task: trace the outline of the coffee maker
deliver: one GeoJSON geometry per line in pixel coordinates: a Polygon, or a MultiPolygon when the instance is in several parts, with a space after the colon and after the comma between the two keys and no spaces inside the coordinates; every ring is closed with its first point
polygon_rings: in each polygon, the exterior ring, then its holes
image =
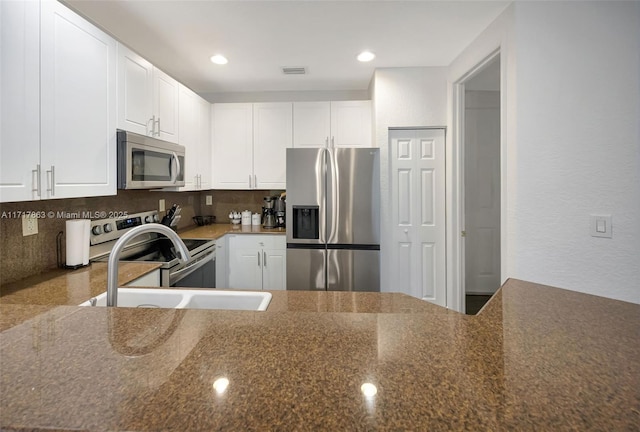
{"type": "Polygon", "coordinates": [[[286,197],[283,193],[280,197],[275,197],[275,207],[274,205],[275,212],[276,228],[285,228],[285,223],[286,219],[285,215],[286,203],[286,197]]]}
{"type": "Polygon", "coordinates": [[[274,197],[268,196],[263,198],[262,217],[263,228],[275,228],[276,224],[275,209],[274,210],[275,202],[274,197]]]}

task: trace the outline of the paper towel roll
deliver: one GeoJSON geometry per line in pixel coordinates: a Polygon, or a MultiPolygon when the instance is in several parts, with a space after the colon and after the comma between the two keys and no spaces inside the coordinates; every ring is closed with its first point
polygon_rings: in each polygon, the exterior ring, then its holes
{"type": "Polygon", "coordinates": [[[89,251],[90,241],[89,237],[90,231],[90,220],[85,219],[66,220],[66,265],[70,267],[75,266],[87,265],[89,261],[89,251]]]}

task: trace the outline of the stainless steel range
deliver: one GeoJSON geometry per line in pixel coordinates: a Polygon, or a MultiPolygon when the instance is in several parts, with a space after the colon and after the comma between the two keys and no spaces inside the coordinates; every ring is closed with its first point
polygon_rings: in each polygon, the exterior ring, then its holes
{"type": "MultiPolygon", "coordinates": [[[[183,239],[191,255],[191,259],[184,264],[178,260],[175,249],[169,239],[154,233],[146,233],[134,238],[125,249],[121,255],[121,261],[138,262],[151,262],[160,263],[161,286],[207,288],[215,288],[215,241],[202,239],[183,239]]],[[[160,219],[157,211],[150,211],[120,217],[95,220],[91,221],[90,246],[90,261],[107,261],[112,248],[118,239],[131,229],[141,225],[152,223],[158,223],[160,219]]]]}

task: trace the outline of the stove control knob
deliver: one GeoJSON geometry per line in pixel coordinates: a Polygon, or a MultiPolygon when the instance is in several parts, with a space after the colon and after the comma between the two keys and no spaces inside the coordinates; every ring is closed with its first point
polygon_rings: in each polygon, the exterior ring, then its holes
{"type": "Polygon", "coordinates": [[[92,228],[92,233],[97,236],[98,235],[102,234],[102,227],[98,225],[97,225],[92,228]]]}
{"type": "Polygon", "coordinates": [[[156,214],[154,214],[153,217],[153,222],[158,223],[159,221],[159,216],[156,214]]]}
{"type": "Polygon", "coordinates": [[[152,218],[153,220],[152,216],[146,216],[144,220],[146,224],[147,223],[151,223],[153,221],[152,218]]]}
{"type": "Polygon", "coordinates": [[[112,232],[113,229],[111,224],[104,224],[103,228],[104,232],[104,233],[108,233],[112,232]]]}

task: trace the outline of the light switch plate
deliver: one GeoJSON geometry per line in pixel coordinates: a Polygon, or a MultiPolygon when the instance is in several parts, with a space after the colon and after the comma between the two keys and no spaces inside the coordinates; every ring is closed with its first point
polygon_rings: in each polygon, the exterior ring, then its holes
{"type": "Polygon", "coordinates": [[[158,211],[160,212],[164,212],[165,210],[165,201],[164,199],[160,199],[159,202],[158,211]]]}
{"type": "Polygon", "coordinates": [[[206,205],[212,205],[212,196],[210,195],[206,195],[206,205]]]}
{"type": "Polygon", "coordinates": [[[611,215],[591,215],[590,228],[590,232],[592,237],[612,238],[612,219],[611,215]]]}
{"type": "Polygon", "coordinates": [[[27,236],[34,235],[38,233],[38,219],[35,217],[24,215],[22,217],[22,226],[23,236],[27,236]]]}

